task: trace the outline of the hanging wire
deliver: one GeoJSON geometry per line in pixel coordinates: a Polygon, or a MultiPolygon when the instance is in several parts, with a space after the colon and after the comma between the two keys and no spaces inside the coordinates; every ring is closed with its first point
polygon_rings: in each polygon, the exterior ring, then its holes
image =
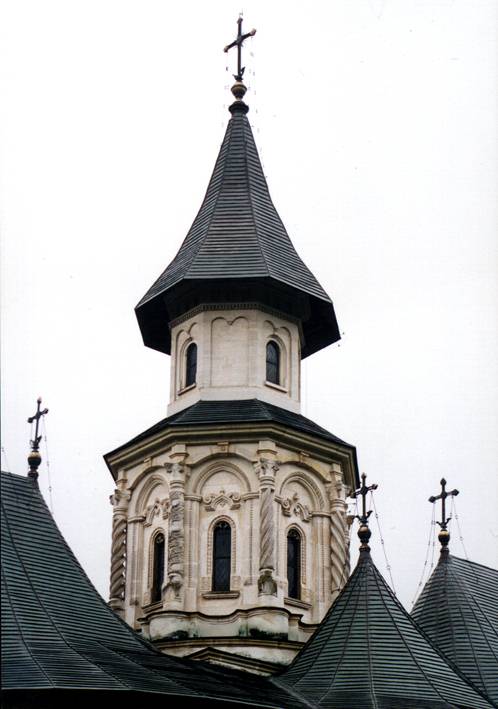
{"type": "Polygon", "coordinates": [[[3,445],[1,447],[1,452],[3,455],[6,467],[6,472],[11,472],[7,456],[6,451],[3,445]]]}
{"type": "Polygon", "coordinates": [[[466,561],[469,561],[469,559],[466,548],[464,542],[462,533],[459,521],[459,516],[457,512],[456,505],[455,497],[453,494],[451,501],[451,516],[455,519],[457,527],[459,539],[462,545],[466,561]]]}
{"type": "Polygon", "coordinates": [[[385,542],[382,533],[380,525],[379,517],[378,513],[376,509],[375,500],[373,493],[371,490],[370,494],[370,498],[374,511],[374,515],[376,519],[380,538],[387,569],[390,579],[392,588],[395,596],[397,595],[392,574],[391,566],[388,559],[385,546],[385,542]]]}
{"type": "Polygon", "coordinates": [[[429,555],[431,548],[431,544],[434,545],[435,529],[436,524],[435,521],[435,505],[432,505],[432,513],[430,525],[428,541],[425,558],[420,579],[417,587],[415,593],[414,597],[412,601],[412,607],[413,607],[422,589],[424,579],[426,572],[429,555]]]}
{"type": "Polygon", "coordinates": [[[48,486],[49,496],[49,508],[52,515],[54,514],[53,503],[52,488],[51,481],[50,466],[48,446],[46,426],[44,415],[42,418],[43,434],[43,439],[45,443],[45,459],[46,465],[48,486]]]}

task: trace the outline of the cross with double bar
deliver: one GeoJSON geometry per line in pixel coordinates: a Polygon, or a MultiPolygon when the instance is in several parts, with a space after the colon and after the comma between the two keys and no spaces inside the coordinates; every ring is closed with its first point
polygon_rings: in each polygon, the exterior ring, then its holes
{"type": "Polygon", "coordinates": [[[241,51],[243,42],[248,38],[256,34],[256,30],[254,29],[247,33],[242,34],[242,24],[243,18],[240,14],[237,21],[238,27],[238,31],[236,39],[231,43],[224,47],[224,52],[228,52],[232,47],[236,46],[238,58],[237,65],[237,74],[233,75],[235,80],[242,83],[245,67],[241,67],[241,51]]]}

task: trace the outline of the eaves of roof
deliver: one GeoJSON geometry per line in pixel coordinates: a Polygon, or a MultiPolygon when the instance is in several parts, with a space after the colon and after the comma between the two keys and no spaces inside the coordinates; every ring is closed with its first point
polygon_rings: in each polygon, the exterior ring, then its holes
{"type": "Polygon", "coordinates": [[[177,435],[183,430],[188,435],[194,429],[198,436],[212,427],[228,426],[239,434],[245,430],[251,431],[258,426],[269,426],[285,432],[289,431],[300,434],[308,440],[320,441],[324,444],[344,452],[349,462],[351,481],[351,488],[359,486],[359,478],[356,447],[344,441],[304,416],[257,399],[247,400],[200,401],[187,408],[160,421],[104,456],[111,473],[115,476],[113,461],[141,443],[145,444],[169,431],[177,435]]]}

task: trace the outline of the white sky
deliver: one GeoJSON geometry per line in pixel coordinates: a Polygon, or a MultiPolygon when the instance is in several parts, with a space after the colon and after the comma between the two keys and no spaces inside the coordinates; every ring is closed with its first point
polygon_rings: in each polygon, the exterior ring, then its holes
{"type": "MultiPolygon", "coordinates": [[[[298,251],[334,300],[343,340],[305,361],[303,413],[357,447],[361,470],[380,485],[376,500],[398,596],[409,608],[422,571],[432,511],[426,498],[437,493],[442,475],[461,492],[456,502],[467,551],[473,560],[498,565],[498,415],[497,100],[497,2],[479,0],[333,0],[304,3],[253,1],[244,6],[245,28],[259,30],[246,51],[249,113],[274,202],[298,251]]],[[[9,0],[0,4],[0,107],[2,274],[2,442],[8,459],[1,466],[23,475],[30,431],[26,423],[40,393],[50,410],[47,425],[55,519],[98,589],[107,598],[112,481],[101,456],[166,415],[170,358],[143,347],[133,308],[178,249],[200,205],[225,130],[231,79],[222,47],[234,38],[240,5],[229,1],[170,3],[148,0],[9,0]]],[[[373,554],[382,573],[387,573],[374,520],[373,554]]],[[[464,555],[455,528],[451,548],[456,555],[464,555]]],[[[47,493],[47,469],[42,463],[40,484],[47,493]]]]}

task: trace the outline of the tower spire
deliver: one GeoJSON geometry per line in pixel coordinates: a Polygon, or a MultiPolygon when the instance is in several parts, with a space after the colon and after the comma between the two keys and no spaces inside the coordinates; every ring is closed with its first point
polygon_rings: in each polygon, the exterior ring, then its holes
{"type": "Polygon", "coordinates": [[[446,492],[446,486],[447,482],[443,477],[440,482],[441,486],[441,492],[439,495],[429,497],[429,502],[434,503],[441,498],[442,507],[441,516],[441,522],[437,521],[437,523],[440,527],[440,531],[438,537],[438,539],[441,544],[441,554],[448,554],[448,544],[450,539],[450,535],[447,529],[447,524],[451,519],[451,515],[446,519],[446,497],[455,496],[460,492],[456,489],[446,492]]]}
{"type": "Polygon", "coordinates": [[[360,496],[362,497],[362,514],[355,517],[360,521],[360,526],[358,531],[358,535],[362,543],[360,547],[360,552],[369,552],[370,548],[368,542],[371,536],[371,531],[368,525],[368,520],[372,511],[366,511],[366,496],[369,491],[377,490],[378,486],[376,483],[369,486],[366,485],[366,475],[364,472],[361,476],[362,483],[361,487],[352,495],[356,498],[360,496]]]}
{"type": "Polygon", "coordinates": [[[224,52],[226,53],[235,46],[237,47],[237,73],[233,75],[236,83],[232,86],[231,90],[237,101],[242,101],[243,98],[248,88],[243,83],[243,77],[245,69],[242,65],[242,46],[244,41],[248,38],[256,34],[256,30],[254,29],[244,34],[242,32],[242,25],[243,19],[242,14],[240,14],[237,23],[238,27],[237,36],[235,40],[224,47],[224,52]]]}
{"type": "Polygon", "coordinates": [[[37,400],[37,410],[35,414],[27,419],[27,422],[31,424],[36,420],[34,438],[30,442],[30,446],[31,450],[27,458],[29,466],[28,478],[29,477],[36,481],[38,477],[38,468],[42,459],[39,450],[39,444],[42,437],[39,433],[39,423],[41,418],[48,413],[48,408],[41,410],[42,400],[40,396],[37,400]]]}

